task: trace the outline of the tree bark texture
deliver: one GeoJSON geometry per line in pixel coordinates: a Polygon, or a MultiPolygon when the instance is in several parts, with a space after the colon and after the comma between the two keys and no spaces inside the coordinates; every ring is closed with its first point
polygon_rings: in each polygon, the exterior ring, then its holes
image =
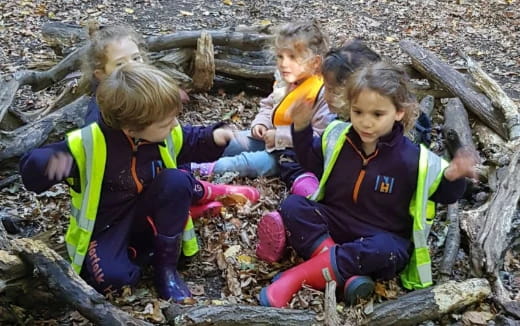
{"type": "Polygon", "coordinates": [[[489,207],[482,218],[475,221],[480,225],[475,239],[471,244],[471,253],[474,270],[481,275],[485,273],[493,275],[498,269],[502,267],[504,255],[511,243],[518,235],[512,234],[512,224],[517,212],[520,195],[520,141],[514,141],[511,146],[513,154],[511,161],[505,170],[503,175],[500,179],[497,190],[493,193],[489,201],[489,207]]]}
{"type": "Polygon", "coordinates": [[[13,249],[23,260],[28,262],[37,269],[39,275],[46,279],[50,289],[57,297],[61,298],[78,310],[82,315],[94,323],[101,325],[151,325],[150,323],[134,318],[127,313],[114,306],[109,302],[100,294],[91,287],[72,270],[69,263],[43,243],[26,238],[13,240],[13,249]]]}
{"type": "Polygon", "coordinates": [[[51,114],[48,115],[41,119],[10,132],[0,132],[0,161],[19,156],[31,149],[41,145],[46,141],[51,133],[56,133],[61,139],[67,131],[77,128],[83,124],[83,117],[85,116],[89,99],[88,97],[83,96],[72,103],[51,114]]]}
{"type": "Polygon", "coordinates": [[[469,72],[478,87],[491,101],[494,106],[501,110],[505,117],[509,133],[509,139],[513,140],[520,137],[520,115],[518,106],[512,101],[498,84],[487,74],[483,70],[474,60],[467,56],[465,56],[469,72]]]}
{"type": "Polygon", "coordinates": [[[368,315],[364,323],[365,325],[384,326],[390,326],[394,325],[399,326],[416,325],[425,320],[434,320],[438,319],[443,315],[481,301],[487,297],[491,292],[490,285],[486,279],[469,279],[462,282],[451,281],[429,288],[421,290],[417,290],[398,298],[397,300],[385,302],[374,307],[374,311],[368,315]]]}
{"type": "Polygon", "coordinates": [[[310,311],[270,308],[271,307],[236,305],[224,305],[222,306],[199,306],[183,309],[179,312],[175,307],[168,308],[164,313],[168,321],[174,321],[176,325],[225,326],[232,325],[273,326],[277,325],[292,326],[296,326],[315,325],[317,322],[314,313],[310,311]]]}
{"type": "Polygon", "coordinates": [[[214,51],[212,41],[210,34],[206,32],[202,32],[197,44],[197,48],[195,52],[194,64],[194,68],[192,80],[193,80],[192,85],[195,91],[208,91],[212,88],[215,75],[214,51]]]}
{"type": "Polygon", "coordinates": [[[509,134],[505,125],[505,118],[501,112],[493,107],[490,100],[484,95],[474,90],[471,86],[467,78],[445,63],[440,60],[432,53],[419,46],[415,42],[408,40],[404,40],[399,43],[401,47],[412,59],[412,65],[425,76],[448,90],[455,96],[459,97],[470,111],[474,114],[483,122],[505,139],[508,139],[509,134]]]}

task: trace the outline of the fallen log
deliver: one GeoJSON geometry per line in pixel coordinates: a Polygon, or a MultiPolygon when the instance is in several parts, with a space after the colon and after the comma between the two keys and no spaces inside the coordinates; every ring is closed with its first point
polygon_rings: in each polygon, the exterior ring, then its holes
{"type": "Polygon", "coordinates": [[[63,55],[64,50],[71,48],[77,44],[85,42],[88,38],[88,34],[86,28],[73,24],[58,22],[51,22],[53,21],[43,24],[41,33],[44,41],[59,55],[63,55]]]}
{"type": "MultiPolygon", "coordinates": [[[[73,309],[77,309],[81,314],[91,321],[105,325],[148,325],[148,323],[134,318],[110,303],[100,294],[83,281],[70,267],[69,263],[53,250],[46,246],[43,242],[25,238],[12,241],[14,251],[16,255],[0,249],[0,284],[7,285],[0,288],[0,294],[8,287],[14,288],[20,295],[20,283],[13,284],[13,280],[20,280],[25,284],[34,284],[34,280],[28,282],[32,268],[37,269],[37,275],[42,278],[59,300],[70,304],[73,309]]],[[[236,305],[214,306],[182,306],[173,303],[163,311],[168,321],[173,322],[177,325],[282,325],[296,326],[307,325],[317,324],[316,316],[313,312],[287,309],[281,309],[257,306],[236,305]]],[[[32,290],[28,286],[28,291],[32,290]]]]}
{"type": "MultiPolygon", "coordinates": [[[[45,71],[23,70],[15,73],[11,75],[1,76],[0,81],[0,122],[11,104],[17,91],[21,86],[30,85],[33,91],[38,91],[46,88],[60,81],[69,73],[79,70],[82,58],[86,50],[86,46],[82,45],[68,55],[56,65],[50,69],[45,71]]],[[[272,39],[272,35],[249,33],[244,33],[228,31],[204,31],[211,37],[214,45],[223,45],[233,47],[244,50],[261,50],[272,39]]],[[[200,37],[203,31],[187,31],[165,35],[148,37],[145,41],[148,48],[152,51],[160,51],[173,48],[186,47],[196,47],[198,38],[200,37]]],[[[61,33],[71,26],[60,26],[61,33]]],[[[71,39],[77,39],[81,41],[82,37],[71,37],[71,39]]],[[[74,27],[74,34],[79,33],[74,27]]],[[[48,29],[46,33],[50,33],[48,29]]]]}
{"type": "Polygon", "coordinates": [[[26,238],[13,240],[13,250],[26,262],[27,262],[37,270],[38,274],[46,280],[50,290],[57,296],[75,308],[81,314],[89,320],[96,324],[107,325],[152,325],[149,323],[135,318],[114,306],[109,302],[99,293],[91,287],[73,271],[68,262],[40,241],[36,241],[26,238]]]}
{"type": "Polygon", "coordinates": [[[21,86],[30,85],[34,92],[44,89],[60,81],[68,74],[75,71],[79,68],[85,48],[83,47],[76,50],[49,70],[43,71],[22,70],[9,76],[0,76],[0,122],[2,120],[12,102],[17,91],[21,86]]]}
{"type": "Polygon", "coordinates": [[[459,251],[460,245],[460,238],[459,215],[459,205],[457,201],[456,203],[448,205],[447,212],[447,219],[449,223],[445,242],[444,243],[444,249],[442,258],[439,269],[440,277],[441,281],[445,282],[452,278],[452,274],[453,266],[456,260],[459,251]]]}
{"type": "Polygon", "coordinates": [[[500,167],[509,164],[512,153],[510,148],[508,148],[505,141],[488,127],[477,120],[472,127],[480,152],[486,158],[486,164],[495,167],[500,167]]]}
{"type": "Polygon", "coordinates": [[[339,317],[337,312],[336,289],[336,282],[332,280],[332,281],[327,282],[325,292],[324,314],[325,318],[324,323],[327,326],[337,326],[341,325],[339,317]]]}
{"type": "Polygon", "coordinates": [[[195,91],[209,91],[213,85],[215,73],[214,50],[211,35],[203,31],[197,43],[197,48],[195,52],[193,75],[192,80],[192,86],[195,91]]]}
{"type": "Polygon", "coordinates": [[[246,79],[252,78],[253,79],[264,79],[274,81],[274,73],[277,67],[268,65],[262,66],[245,64],[229,61],[219,59],[215,59],[216,71],[227,75],[240,77],[246,79]]]}
{"type": "Polygon", "coordinates": [[[472,59],[468,56],[463,55],[464,59],[466,60],[469,72],[475,82],[477,87],[491,100],[492,104],[503,112],[506,120],[509,133],[509,139],[513,140],[520,137],[520,116],[519,109],[516,104],[512,101],[498,84],[498,83],[482,70],[482,68],[472,59]]]}
{"type": "MultiPolygon", "coordinates": [[[[225,30],[212,30],[180,31],[169,34],[145,38],[146,44],[150,51],[158,51],[173,48],[191,47],[196,48],[197,42],[203,31],[207,32],[213,40],[213,45],[225,45],[234,47],[243,50],[257,50],[261,49],[272,40],[273,36],[268,34],[258,33],[251,29],[247,30],[235,31],[229,29],[225,30]]],[[[52,44],[65,44],[76,45],[85,41],[88,39],[87,30],[79,26],[70,24],[53,22],[44,24],[42,28],[43,36],[45,40],[49,40],[52,44]]]]}
{"type": "Polygon", "coordinates": [[[512,143],[511,147],[513,154],[510,164],[505,169],[497,188],[489,200],[489,207],[482,218],[478,219],[480,227],[474,239],[471,243],[470,254],[474,269],[479,276],[485,273],[493,275],[502,267],[504,254],[514,239],[519,236],[511,233],[513,224],[513,219],[516,215],[520,194],[520,140],[512,143]]]}
{"type": "Polygon", "coordinates": [[[443,131],[446,141],[447,148],[452,158],[460,147],[465,147],[472,151],[476,150],[473,140],[468,115],[461,100],[457,98],[450,98],[447,103],[444,110],[444,120],[443,131]]]}
{"type": "Polygon", "coordinates": [[[77,128],[83,124],[83,117],[85,116],[89,97],[83,96],[72,103],[39,120],[10,132],[0,132],[0,161],[19,156],[31,149],[41,145],[48,139],[51,133],[55,133],[61,138],[69,130],[77,128]]]}
{"type": "Polygon", "coordinates": [[[402,49],[412,58],[412,65],[426,77],[450,91],[453,95],[459,97],[464,103],[467,109],[471,112],[503,138],[508,140],[509,134],[505,125],[505,118],[501,112],[493,107],[490,100],[484,95],[474,90],[467,79],[461,74],[447,64],[438,59],[434,54],[422,48],[414,42],[409,40],[402,40],[399,44],[402,49]]]}
{"type": "Polygon", "coordinates": [[[282,309],[258,306],[234,305],[211,306],[211,305],[191,307],[187,308],[176,305],[172,305],[163,311],[167,320],[177,325],[210,325],[215,326],[238,325],[266,326],[273,325],[296,326],[313,325],[317,324],[316,316],[313,312],[300,310],[282,309]]]}
{"type": "Polygon", "coordinates": [[[491,290],[490,285],[486,279],[470,279],[460,282],[450,281],[430,288],[414,291],[398,298],[397,300],[389,301],[375,306],[373,312],[367,316],[363,324],[374,326],[380,325],[385,326],[397,325],[401,326],[412,325],[416,325],[426,320],[436,320],[451,312],[481,301],[491,294],[491,290]]]}
{"type": "Polygon", "coordinates": [[[510,144],[510,149],[513,153],[509,165],[496,171],[497,181],[490,177],[490,187],[496,189],[486,204],[474,210],[463,212],[465,217],[462,221],[462,225],[470,241],[470,264],[475,275],[487,275],[493,282],[494,295],[493,299],[510,314],[520,318],[520,303],[512,300],[512,296],[504,287],[499,273],[503,268],[503,260],[506,253],[518,239],[520,235],[514,229],[515,219],[519,219],[518,204],[520,196],[520,140],[510,144]],[[496,186],[491,185],[495,182],[496,186]]]}

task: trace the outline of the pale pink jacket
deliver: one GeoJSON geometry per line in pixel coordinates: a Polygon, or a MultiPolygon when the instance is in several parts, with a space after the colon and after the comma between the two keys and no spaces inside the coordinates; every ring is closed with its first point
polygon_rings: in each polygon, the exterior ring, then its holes
{"type": "MultiPolygon", "coordinates": [[[[269,129],[275,129],[273,122],[273,116],[274,110],[283,99],[289,86],[288,84],[282,81],[278,81],[275,85],[273,91],[268,97],[261,100],[259,111],[251,124],[251,129],[256,125],[261,124],[265,126],[269,129]]],[[[320,136],[329,123],[336,118],[336,115],[330,111],[324,97],[324,88],[322,88],[319,93],[314,107],[315,111],[311,122],[315,137],[316,136],[320,136]]],[[[276,150],[280,150],[293,147],[293,145],[290,126],[276,126],[275,141],[275,147],[265,149],[269,152],[276,150]]]]}

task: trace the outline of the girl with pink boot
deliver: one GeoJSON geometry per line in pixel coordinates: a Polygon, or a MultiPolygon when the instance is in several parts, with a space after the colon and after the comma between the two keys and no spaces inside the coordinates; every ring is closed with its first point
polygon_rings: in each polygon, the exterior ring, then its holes
{"type": "MultiPolygon", "coordinates": [[[[346,103],[344,97],[339,94],[339,88],[356,69],[369,62],[376,62],[381,60],[380,56],[359,40],[351,40],[340,48],[331,49],[326,55],[321,66],[321,72],[323,76],[325,89],[324,96],[330,110],[337,114],[341,114],[346,103]]],[[[258,225],[257,236],[258,241],[256,255],[261,259],[268,262],[276,262],[280,260],[286,250],[286,241],[285,228],[279,212],[273,211],[263,216],[258,225]]],[[[290,193],[306,197],[315,192],[320,182],[313,173],[304,170],[298,162],[293,149],[284,152],[281,156],[280,162],[281,170],[281,178],[286,184],[291,185],[290,193]]]]}
{"type": "Polygon", "coordinates": [[[334,280],[343,289],[344,299],[349,304],[355,303],[358,298],[365,298],[373,292],[375,279],[390,279],[400,275],[403,286],[409,289],[419,289],[433,284],[427,238],[434,216],[432,201],[447,204],[457,201],[464,193],[466,177],[476,178],[475,166],[478,156],[464,148],[459,149],[450,164],[421,145],[415,144],[403,135],[412,128],[418,113],[418,105],[408,86],[408,77],[402,69],[381,61],[360,69],[351,76],[341,94],[345,94],[351,123],[336,121],[330,124],[320,138],[313,137],[310,121],[312,114],[311,103],[302,104],[299,109],[292,111],[293,127],[292,131],[297,157],[302,166],[320,177],[320,185],[310,199],[292,194],[282,203],[280,213],[288,233],[289,243],[306,261],[284,272],[270,285],[262,289],[259,302],[264,306],[285,307],[304,283],[321,291],[329,280],[334,280]]]}

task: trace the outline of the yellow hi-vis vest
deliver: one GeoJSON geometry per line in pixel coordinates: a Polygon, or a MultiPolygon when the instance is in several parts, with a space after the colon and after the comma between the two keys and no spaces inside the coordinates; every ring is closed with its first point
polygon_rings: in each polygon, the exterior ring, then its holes
{"type": "MultiPolygon", "coordinates": [[[[71,209],[70,222],[65,237],[67,249],[73,269],[79,274],[89,246],[97,214],[101,192],[102,182],[104,175],[107,153],[105,138],[98,124],[93,123],[80,129],[70,132],[67,136],[68,146],[74,158],[79,170],[80,192],[75,192],[74,187],[70,187],[71,201],[71,209]]],[[[159,146],[161,157],[167,168],[176,168],[176,157],[182,146],[183,141],[182,128],[178,124],[165,140],[166,146],[159,146]]],[[[189,217],[184,230],[183,239],[183,255],[190,256],[196,254],[199,250],[191,217],[189,217]]],[[[69,185],[73,185],[74,179],[68,178],[69,185]]]]}
{"type": "MultiPolygon", "coordinates": [[[[428,287],[433,284],[431,270],[431,261],[429,251],[427,244],[427,239],[435,214],[435,203],[427,199],[436,191],[440,183],[444,169],[447,167],[448,163],[437,155],[427,149],[424,145],[420,145],[420,152],[418,172],[417,186],[409,206],[410,214],[413,219],[413,234],[412,239],[414,243],[414,250],[408,264],[400,275],[403,286],[408,289],[416,289],[428,287]]],[[[323,199],[325,187],[326,183],[335,164],[339,154],[345,142],[347,133],[350,128],[351,124],[337,120],[328,125],[322,137],[322,147],[324,159],[324,171],[318,189],[309,198],[316,201],[323,199]]]]}

